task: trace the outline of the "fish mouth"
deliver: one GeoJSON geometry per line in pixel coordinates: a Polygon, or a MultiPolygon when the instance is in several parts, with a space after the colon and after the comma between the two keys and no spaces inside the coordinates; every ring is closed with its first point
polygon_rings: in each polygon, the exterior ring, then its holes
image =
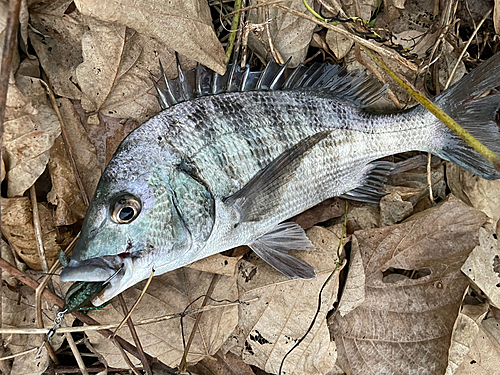
{"type": "Polygon", "coordinates": [[[140,278],[142,273],[135,269],[133,258],[130,254],[119,254],[121,255],[104,256],[81,261],[75,260],[71,260],[67,267],[65,267],[60,275],[61,281],[66,282],[103,282],[107,285],[100,293],[92,298],[92,304],[97,307],[103,304],[122,292],[142,279],[140,278]]]}

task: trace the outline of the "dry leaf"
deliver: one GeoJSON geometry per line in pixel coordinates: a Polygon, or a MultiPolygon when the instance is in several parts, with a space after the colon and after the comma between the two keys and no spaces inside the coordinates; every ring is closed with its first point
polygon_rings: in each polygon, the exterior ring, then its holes
{"type": "Polygon", "coordinates": [[[230,352],[224,355],[220,351],[211,358],[205,358],[194,366],[190,367],[190,371],[198,375],[255,375],[250,366],[243,361],[240,357],[230,352]]]}
{"type": "Polygon", "coordinates": [[[469,352],[472,344],[480,330],[481,322],[487,313],[488,311],[488,304],[476,305],[478,306],[468,305],[464,305],[457,319],[453,333],[449,353],[448,366],[444,375],[450,375],[454,374],[456,370],[463,362],[465,357],[469,352]]]}
{"type": "MultiPolygon", "coordinates": [[[[37,270],[42,270],[37,248],[33,222],[31,201],[26,197],[1,199],[2,221],[1,229],[3,234],[17,254],[30,268],[37,270]]],[[[63,244],[58,244],[58,234],[54,224],[52,211],[48,208],[46,203],[38,203],[38,207],[42,231],[42,238],[47,262],[50,267],[58,257],[58,251],[63,244]]]]}
{"type": "MultiPolygon", "coordinates": [[[[269,7],[270,27],[271,38],[274,46],[279,52],[285,61],[291,56],[290,66],[294,67],[303,62],[306,56],[309,45],[311,41],[316,24],[275,7],[269,7]]],[[[301,0],[293,0],[281,4],[292,9],[308,14],[309,13],[301,0]]],[[[256,16],[256,12],[253,12],[253,18],[254,23],[259,23],[256,16]]],[[[265,32],[263,38],[267,45],[269,39],[265,32]]],[[[263,23],[268,20],[262,20],[263,23]]]]}
{"type": "Polygon", "coordinates": [[[56,115],[49,103],[39,79],[19,75],[16,79],[17,86],[10,83],[7,95],[7,104],[4,128],[4,138],[2,152],[4,157],[7,174],[8,187],[7,194],[10,197],[21,195],[35,182],[45,169],[49,158],[49,150],[52,146],[55,139],[60,133],[60,126],[56,115]]]}
{"type": "Polygon", "coordinates": [[[326,42],[331,50],[334,54],[337,59],[341,59],[347,55],[354,43],[352,39],[343,36],[332,30],[328,30],[325,38],[326,42]]]}
{"type": "MultiPolygon", "coordinates": [[[[307,231],[307,235],[315,246],[315,251],[291,251],[293,255],[307,262],[315,268],[318,276],[311,280],[289,279],[268,265],[254,254],[249,261],[242,260],[239,269],[238,286],[241,301],[255,298],[259,299],[240,306],[240,319],[234,340],[237,344],[230,351],[242,356],[245,362],[258,367],[269,373],[277,373],[282,359],[308,329],[317,308],[319,290],[336,266],[337,259],[336,252],[340,240],[341,226],[337,226],[335,232],[319,227],[314,227],[307,231]]],[[[325,318],[336,298],[338,286],[338,271],[323,291],[321,308],[314,326],[302,342],[287,358],[283,366],[283,374],[325,374],[335,365],[335,343],[331,342],[325,318]]]]}
{"type": "Polygon", "coordinates": [[[469,351],[465,357],[463,363],[455,370],[454,375],[490,375],[499,373],[500,344],[495,338],[500,336],[499,322],[492,318],[488,318],[482,322],[479,332],[477,333],[469,351]],[[497,332],[492,332],[493,329],[497,332]]]}
{"type": "MultiPolygon", "coordinates": [[[[78,220],[83,218],[87,210],[77,184],[75,176],[70,164],[62,138],[58,137],[50,151],[49,171],[50,171],[52,183],[52,189],[47,196],[48,201],[52,204],[57,206],[55,217],[55,221],[57,226],[73,224],[78,220]]],[[[67,99],[58,99],[58,106],[64,121],[69,140],[72,146],[76,165],[81,179],[88,197],[92,198],[101,174],[101,169],[97,159],[96,150],[89,140],[85,130],[80,121],[80,118],[73,107],[72,103],[67,99]]]]}
{"type": "Polygon", "coordinates": [[[30,9],[31,27],[28,31],[30,40],[55,93],[63,97],[75,99],[80,99],[81,92],[76,83],[76,67],[83,62],[81,40],[85,29],[81,14],[77,11],[66,14],[68,7],[72,1],[66,0],[60,0],[38,4],[30,9]]]}
{"type": "Polygon", "coordinates": [[[365,291],[364,302],[344,316],[337,312],[332,316],[331,325],[338,350],[338,364],[348,374],[376,374],[387,373],[410,374],[418,367],[420,374],[438,374],[444,372],[447,364],[447,355],[454,323],[458,313],[464,291],[468,284],[467,279],[459,270],[468,255],[477,244],[479,228],[486,220],[486,215],[466,205],[452,196],[443,203],[431,209],[414,215],[405,223],[383,228],[357,232],[354,235],[358,241],[365,275],[365,291]],[[387,273],[402,276],[397,281],[385,282],[387,273]],[[412,275],[411,270],[418,271],[412,273],[423,277],[412,279],[402,274],[412,275]]]}
{"type": "Polygon", "coordinates": [[[487,225],[479,230],[479,240],[480,244],[474,249],[462,267],[462,272],[472,280],[482,291],[488,298],[491,304],[500,309],[500,244],[494,229],[491,225],[487,225]]]}
{"type": "MultiPolygon", "coordinates": [[[[182,268],[153,278],[151,283],[141,302],[131,315],[135,324],[141,320],[160,317],[169,314],[182,312],[193,301],[206,293],[214,275],[187,268],[182,268]]],[[[187,359],[189,363],[195,363],[207,356],[215,354],[234,329],[238,320],[238,306],[233,306],[216,308],[203,312],[200,323],[189,352],[187,359]]],[[[136,329],[141,341],[144,351],[171,367],[179,365],[183,352],[183,348],[180,319],[176,318],[145,325],[136,325],[136,329]]],[[[92,344],[97,351],[102,354],[111,367],[128,367],[120,353],[112,343],[95,332],[87,332],[92,344]]],[[[221,276],[211,297],[217,300],[228,299],[233,301],[237,299],[236,277],[221,276]]],[[[112,304],[101,310],[92,311],[90,315],[102,324],[113,323],[119,323],[123,317],[123,312],[118,301],[114,300],[112,304]]],[[[123,293],[126,302],[129,307],[136,301],[145,283],[144,281],[132,287],[123,293]]],[[[185,340],[188,339],[194,323],[195,315],[188,315],[183,319],[185,340]]],[[[126,326],[118,333],[123,337],[132,342],[133,340],[126,326]]],[[[190,306],[189,310],[201,307],[202,298],[190,306]]],[[[208,305],[220,305],[228,302],[217,302],[209,301],[208,305]]]]}
{"type": "Polygon", "coordinates": [[[401,197],[398,193],[394,192],[383,197],[380,201],[380,227],[392,225],[401,221],[408,217],[412,213],[413,209],[413,205],[411,202],[403,201],[401,197]]]}
{"type": "Polygon", "coordinates": [[[344,215],[345,211],[345,202],[338,198],[332,198],[326,200],[306,211],[296,216],[290,220],[295,222],[300,225],[303,229],[308,229],[312,227],[316,224],[344,215]]]}
{"type": "Polygon", "coordinates": [[[451,192],[462,200],[485,213],[496,222],[500,219],[500,180],[491,181],[480,178],[452,163],[447,163],[447,179],[451,192]]]}
{"type": "MultiPolygon", "coordinates": [[[[226,57],[223,49],[214,32],[209,8],[206,0],[175,0],[163,2],[154,2],[146,0],[117,0],[111,1],[89,0],[78,0],[74,3],[83,14],[97,18],[110,23],[117,23],[136,30],[143,35],[153,38],[192,60],[197,61],[220,74],[224,74],[226,57]]],[[[116,49],[117,45],[109,47],[116,49]]],[[[121,26],[116,26],[118,30],[121,26]]]]}
{"type": "Polygon", "coordinates": [[[213,255],[202,259],[190,264],[187,267],[200,271],[223,275],[231,277],[235,275],[236,270],[236,266],[239,260],[242,256],[237,257],[227,256],[220,254],[215,254],[213,255]]]}

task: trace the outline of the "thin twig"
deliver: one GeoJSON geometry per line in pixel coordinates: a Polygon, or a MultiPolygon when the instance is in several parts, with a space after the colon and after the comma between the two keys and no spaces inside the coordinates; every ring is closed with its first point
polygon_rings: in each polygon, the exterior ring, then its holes
{"type": "Polygon", "coordinates": [[[377,52],[384,56],[395,59],[402,64],[413,71],[417,71],[418,67],[414,64],[401,56],[397,53],[384,48],[362,38],[352,34],[345,30],[341,28],[327,23],[316,18],[284,6],[277,4],[272,6],[274,6],[295,15],[295,16],[303,18],[322,26],[328,29],[330,29],[348,38],[353,40],[359,44],[369,49],[377,52]]]}
{"type": "MultiPolygon", "coordinates": [[[[0,258],[0,268],[9,273],[27,286],[35,290],[40,285],[37,281],[26,275],[15,267],[3,259],[0,258]]],[[[123,349],[127,351],[140,360],[140,354],[135,346],[131,344],[120,336],[115,336],[116,342],[123,347],[123,349]]],[[[43,292],[43,296],[56,305],[62,308],[64,305],[63,299],[46,289],[43,292]]],[[[87,315],[80,312],[74,312],[71,314],[87,325],[99,325],[99,323],[87,315]]],[[[107,338],[113,335],[112,331],[105,329],[96,331],[107,338]]],[[[173,369],[163,364],[160,364],[165,368],[173,374],[174,374],[173,369]]],[[[149,361],[153,360],[153,357],[145,353],[149,361]]]]}
{"type": "MultiPolygon", "coordinates": [[[[46,260],[42,236],[42,231],[37,203],[35,184],[30,187],[30,198],[32,205],[32,213],[34,230],[37,248],[40,261],[44,273],[49,273],[48,265],[46,260]]],[[[41,302],[36,304],[36,322],[39,328],[44,328],[43,319],[41,308],[41,302]]],[[[52,346],[49,341],[45,341],[44,345],[50,357],[54,363],[59,364],[59,362],[52,346]]]]}
{"type": "MultiPolygon", "coordinates": [[[[179,367],[180,371],[187,370],[186,366],[187,362],[187,356],[188,352],[193,340],[200,321],[202,314],[201,312],[196,315],[195,323],[194,324],[187,343],[184,348],[184,353],[179,367]]],[[[210,285],[208,289],[204,299],[202,303],[203,308],[208,302],[214,290],[216,285],[220,278],[220,275],[214,274],[210,285]]],[[[183,338],[184,340],[184,335],[183,338]]]]}
{"type": "Polygon", "coordinates": [[[477,33],[479,29],[489,16],[493,10],[493,8],[491,8],[485,15],[474,30],[473,33],[462,50],[461,54],[458,58],[456,63],[446,83],[445,88],[445,89],[449,87],[456,71],[461,61],[473,39],[477,33]]]}
{"type": "MultiPolygon", "coordinates": [[[[276,62],[280,64],[284,64],[284,60],[281,55],[277,49],[275,49],[270,30],[270,22],[266,22],[265,24],[265,28],[268,39],[268,42],[271,54],[276,62]]],[[[271,20],[269,13],[269,8],[267,5],[264,9],[266,20],[271,20]]]]}
{"type": "MultiPolygon", "coordinates": [[[[147,360],[141,343],[136,331],[131,317],[126,320],[133,338],[136,345],[141,355],[141,361],[145,370],[148,375],[153,375],[151,368],[147,360]]],[[[120,293],[118,297],[124,313],[124,315],[129,316],[129,312],[122,294],[120,293]]]]}
{"type": "MultiPolygon", "coordinates": [[[[88,207],[90,201],[84,185],[80,176],[76,163],[74,155],[75,155],[74,151],[69,139],[64,120],[60,112],[59,107],[56,100],[52,88],[51,90],[50,81],[49,83],[41,81],[45,87],[48,93],[50,99],[59,121],[60,122],[61,134],[67,155],[77,184],[80,191],[80,193],[85,204],[88,207]]],[[[44,73],[44,78],[48,81],[47,77],[44,73]]]]}
{"type": "MultiPolygon", "coordinates": [[[[229,34],[229,44],[226,52],[227,58],[227,63],[231,62],[230,61],[234,45],[236,38],[236,30],[238,29],[239,25],[240,13],[235,13],[235,14],[232,21],[231,27],[231,31],[229,34]]],[[[241,8],[242,4],[242,0],[236,0],[234,5],[234,9],[238,10],[241,8]]]]}
{"type": "Polygon", "coordinates": [[[121,345],[119,345],[117,341],[115,336],[112,336],[111,339],[112,343],[113,342],[120,352],[125,361],[129,367],[135,375],[141,375],[138,370],[130,360],[124,350],[121,345]]]}
{"type": "Polygon", "coordinates": [[[64,335],[67,341],[76,360],[79,368],[82,374],[83,375],[89,375],[89,374],[79,351],[71,334],[72,333],[64,333],[64,335]]]}
{"type": "Polygon", "coordinates": [[[113,334],[114,336],[120,330],[130,317],[132,313],[138,305],[141,300],[142,299],[150,284],[155,272],[154,268],[153,268],[149,277],[143,289],[142,289],[141,293],[129,312],[126,315],[122,321],[116,329],[113,334]]]}
{"type": "Polygon", "coordinates": [[[431,162],[432,154],[430,153],[428,153],[427,158],[427,181],[429,189],[429,198],[431,205],[434,205],[435,204],[433,195],[432,182],[432,173],[431,162]]]}
{"type": "MultiPolygon", "coordinates": [[[[208,305],[183,312],[170,314],[159,317],[151,318],[135,322],[134,325],[138,326],[150,324],[182,317],[184,316],[196,314],[214,309],[233,306],[245,303],[245,304],[256,301],[259,298],[253,298],[249,300],[232,302],[218,305],[208,305]]],[[[61,327],[57,329],[58,334],[67,332],[74,333],[79,332],[96,331],[116,328],[120,324],[107,324],[105,325],[92,325],[72,327],[61,327]]],[[[50,329],[44,328],[12,328],[0,328],[0,333],[7,334],[47,334],[50,329]]]]}
{"type": "Polygon", "coordinates": [[[45,254],[42,236],[42,231],[37,203],[36,190],[34,184],[30,188],[30,198],[32,206],[32,212],[34,229],[37,248],[42,268],[45,273],[49,273],[49,270],[45,254]]]}
{"type": "Polygon", "coordinates": [[[36,348],[34,348],[21,352],[7,356],[4,357],[0,357],[0,361],[13,359],[17,357],[25,355],[30,353],[35,352],[39,349],[35,347],[36,348]]]}

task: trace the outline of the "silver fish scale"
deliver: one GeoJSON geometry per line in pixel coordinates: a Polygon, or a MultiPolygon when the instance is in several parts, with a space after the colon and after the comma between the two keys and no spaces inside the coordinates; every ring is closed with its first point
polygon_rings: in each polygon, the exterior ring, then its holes
{"type": "Polygon", "coordinates": [[[281,92],[259,92],[229,93],[195,99],[178,105],[157,116],[166,127],[165,134],[171,144],[185,156],[196,171],[198,177],[205,182],[215,197],[221,199],[238,191],[261,169],[283,152],[307,137],[322,131],[331,130],[331,134],[312,149],[303,159],[295,172],[295,178],[287,184],[278,210],[247,230],[245,224],[239,228],[240,234],[232,233],[229,246],[243,238],[247,241],[265,232],[269,227],[301,212],[330,197],[340,195],[360,185],[359,179],[369,162],[383,156],[416,149],[424,150],[428,148],[432,129],[428,124],[433,120],[426,112],[419,109],[392,115],[374,116],[352,105],[324,96],[316,92],[285,91],[281,92]],[[415,116],[415,111],[422,112],[415,116]]]}

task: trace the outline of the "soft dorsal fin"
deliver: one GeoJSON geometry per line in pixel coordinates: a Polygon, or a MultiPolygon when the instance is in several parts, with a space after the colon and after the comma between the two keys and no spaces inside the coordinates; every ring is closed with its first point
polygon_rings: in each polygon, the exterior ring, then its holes
{"type": "Polygon", "coordinates": [[[160,68],[161,78],[157,83],[153,78],[154,86],[158,94],[158,100],[163,110],[178,103],[197,97],[236,91],[242,92],[259,90],[264,91],[296,90],[303,91],[314,91],[364,107],[369,106],[385,93],[387,85],[383,85],[375,78],[358,71],[349,71],[339,65],[333,65],[329,63],[314,63],[308,67],[301,65],[293,69],[287,68],[290,60],[283,64],[279,64],[272,60],[268,63],[263,71],[251,72],[248,65],[243,68],[238,64],[228,64],[225,75],[220,75],[205,67],[200,66],[190,71],[182,72],[176,53],[178,77],[169,81],[166,77],[160,61],[160,68]]]}

